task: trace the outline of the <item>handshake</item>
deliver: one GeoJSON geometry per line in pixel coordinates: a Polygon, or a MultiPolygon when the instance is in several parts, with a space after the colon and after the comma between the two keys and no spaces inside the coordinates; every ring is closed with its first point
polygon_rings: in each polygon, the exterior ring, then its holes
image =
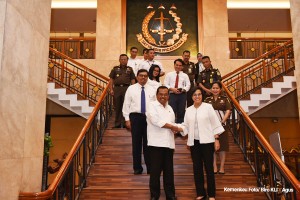
{"type": "Polygon", "coordinates": [[[171,125],[170,128],[173,133],[176,134],[179,132],[182,132],[183,130],[181,127],[176,124],[175,125],[171,125]]]}

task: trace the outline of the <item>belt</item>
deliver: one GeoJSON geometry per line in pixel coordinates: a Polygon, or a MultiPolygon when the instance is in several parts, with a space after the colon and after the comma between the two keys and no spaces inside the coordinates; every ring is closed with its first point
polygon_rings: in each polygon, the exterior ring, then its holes
{"type": "Polygon", "coordinates": [[[130,85],[128,84],[116,84],[113,86],[118,87],[126,87],[130,85]]]}
{"type": "Polygon", "coordinates": [[[145,114],[136,112],[131,112],[130,115],[134,115],[147,116],[145,114]]]}

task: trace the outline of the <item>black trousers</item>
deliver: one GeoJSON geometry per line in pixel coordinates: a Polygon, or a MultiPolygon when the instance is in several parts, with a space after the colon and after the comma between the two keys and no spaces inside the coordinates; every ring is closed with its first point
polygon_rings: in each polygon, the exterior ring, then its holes
{"type": "Polygon", "coordinates": [[[205,196],[206,192],[204,186],[204,180],[203,163],[204,165],[207,176],[207,193],[209,197],[215,197],[216,194],[215,191],[216,190],[214,172],[213,165],[214,143],[200,144],[198,140],[194,140],[194,146],[191,146],[191,153],[193,164],[194,180],[196,188],[197,194],[197,196],[205,196]]]}
{"type": "Polygon", "coordinates": [[[149,153],[147,143],[147,126],[146,117],[144,114],[136,113],[131,113],[129,116],[131,123],[132,143],[133,166],[134,171],[139,170],[143,170],[141,158],[142,150],[143,147],[144,160],[147,168],[147,171],[150,171],[149,153]]]}
{"type": "Polygon", "coordinates": [[[172,108],[175,114],[176,118],[176,123],[182,123],[184,119],[184,117],[186,105],[187,96],[186,93],[177,94],[171,93],[170,92],[169,104],[172,108]]]}
{"type": "Polygon", "coordinates": [[[128,86],[122,86],[124,87],[119,86],[115,86],[114,89],[114,93],[113,100],[115,112],[115,126],[118,126],[122,124],[124,125],[125,120],[122,114],[122,110],[125,94],[127,90],[128,86]]]}
{"type": "Polygon", "coordinates": [[[160,196],[160,177],[162,170],[163,172],[163,181],[166,198],[169,199],[174,198],[175,196],[174,176],[173,159],[174,149],[167,148],[161,147],[157,147],[149,146],[150,157],[151,165],[150,179],[149,184],[151,196],[158,199],[160,196]]]}

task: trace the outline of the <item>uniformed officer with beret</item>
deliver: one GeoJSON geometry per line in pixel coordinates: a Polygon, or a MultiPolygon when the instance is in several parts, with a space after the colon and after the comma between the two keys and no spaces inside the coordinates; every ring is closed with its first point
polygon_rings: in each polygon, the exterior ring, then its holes
{"type": "Polygon", "coordinates": [[[207,98],[205,97],[211,96],[211,91],[212,83],[219,81],[221,81],[221,75],[218,69],[214,69],[211,64],[211,62],[209,56],[203,56],[202,58],[202,62],[205,68],[206,69],[202,71],[199,76],[197,82],[199,86],[202,90],[203,101],[207,98]]]}
{"type": "Polygon", "coordinates": [[[182,55],[183,61],[183,67],[182,71],[186,74],[188,75],[190,82],[190,89],[187,93],[187,107],[193,105],[192,94],[191,92],[195,85],[196,69],[195,65],[194,63],[189,61],[190,57],[190,51],[186,50],[185,50],[182,55]]]}
{"type": "Polygon", "coordinates": [[[119,57],[120,66],[115,66],[111,71],[109,75],[110,79],[110,94],[113,95],[115,114],[115,124],[114,128],[122,128],[124,127],[124,123],[125,121],[122,114],[122,108],[126,91],[129,86],[130,85],[135,83],[135,77],[134,73],[133,68],[127,66],[128,60],[128,56],[125,54],[121,54],[119,57]]]}

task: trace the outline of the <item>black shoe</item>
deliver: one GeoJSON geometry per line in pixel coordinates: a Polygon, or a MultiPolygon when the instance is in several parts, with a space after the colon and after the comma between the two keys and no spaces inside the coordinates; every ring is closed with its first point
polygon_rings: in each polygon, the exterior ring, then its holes
{"type": "Polygon", "coordinates": [[[134,175],[137,175],[142,174],[143,170],[134,170],[134,175]]]}
{"type": "Polygon", "coordinates": [[[121,125],[117,125],[112,128],[121,128],[121,125]]]}
{"type": "Polygon", "coordinates": [[[153,197],[151,197],[150,200],[159,200],[159,198],[153,197]]]}

